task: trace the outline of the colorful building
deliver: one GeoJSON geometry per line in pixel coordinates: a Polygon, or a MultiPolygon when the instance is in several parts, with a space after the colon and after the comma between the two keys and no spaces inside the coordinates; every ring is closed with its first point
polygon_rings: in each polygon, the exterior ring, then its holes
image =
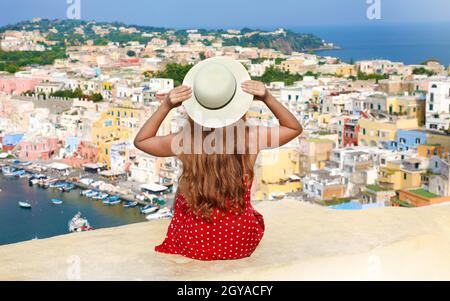
{"type": "Polygon", "coordinates": [[[129,105],[123,104],[125,105],[112,107],[106,112],[101,114],[101,117],[93,123],[92,130],[92,137],[93,141],[98,147],[98,159],[100,163],[105,163],[109,169],[111,166],[111,162],[110,157],[112,144],[118,142],[131,140],[139,129],[139,128],[143,113],[143,110],[135,108],[128,104],[129,105]]]}
{"type": "Polygon", "coordinates": [[[17,156],[20,160],[31,161],[44,160],[48,160],[52,158],[52,156],[56,154],[60,147],[59,142],[57,138],[36,137],[30,140],[22,140],[19,144],[17,151],[17,156]]]}
{"type": "Polygon", "coordinates": [[[81,168],[85,164],[94,163],[98,163],[98,146],[94,143],[86,141],[80,141],[77,145],[76,150],[69,156],[64,159],[64,163],[65,163],[75,168],[81,168]]]}
{"type": "Polygon", "coordinates": [[[420,126],[425,124],[425,109],[426,99],[424,98],[413,96],[393,96],[387,98],[386,103],[389,115],[400,115],[407,116],[410,118],[416,118],[420,126]]]}
{"type": "Polygon", "coordinates": [[[377,181],[379,185],[385,189],[396,190],[411,188],[416,188],[421,187],[422,181],[422,175],[426,173],[426,168],[423,166],[421,161],[416,159],[408,159],[410,160],[398,161],[393,161],[389,162],[384,166],[380,166],[378,177],[377,181]]]}
{"type": "Polygon", "coordinates": [[[392,201],[392,206],[418,207],[428,206],[441,203],[450,202],[450,196],[440,197],[435,194],[423,189],[411,189],[407,190],[401,190],[399,193],[399,198],[392,201]]]}
{"type": "Polygon", "coordinates": [[[271,199],[276,195],[300,191],[301,189],[301,184],[299,174],[300,173],[299,152],[297,148],[286,147],[278,149],[262,151],[255,165],[255,172],[256,178],[254,182],[254,190],[253,188],[254,199],[259,200],[264,200],[271,199]]]}
{"type": "Polygon", "coordinates": [[[403,118],[398,118],[398,119],[391,121],[388,119],[360,119],[358,122],[360,129],[358,136],[358,145],[363,146],[367,146],[378,147],[390,142],[391,141],[396,141],[397,137],[397,131],[400,129],[414,129],[418,128],[418,123],[417,119],[403,118]]]}

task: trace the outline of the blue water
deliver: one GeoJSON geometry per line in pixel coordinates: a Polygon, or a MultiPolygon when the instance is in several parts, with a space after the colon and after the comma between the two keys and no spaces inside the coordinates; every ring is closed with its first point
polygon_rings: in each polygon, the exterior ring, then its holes
{"type": "Polygon", "coordinates": [[[408,64],[419,64],[429,58],[436,58],[447,67],[450,63],[450,23],[399,24],[388,24],[380,22],[373,22],[368,24],[351,26],[347,25],[343,26],[311,26],[291,28],[293,31],[314,33],[328,42],[332,42],[341,47],[341,50],[321,51],[317,53],[324,56],[333,56],[338,57],[347,62],[351,60],[378,59],[389,59],[393,61],[399,61],[408,64]]]}
{"type": "Polygon", "coordinates": [[[124,209],[122,205],[112,206],[104,206],[101,201],[93,201],[80,195],[78,189],[68,193],[62,193],[55,189],[43,189],[28,185],[28,179],[7,178],[0,174],[0,208],[0,245],[29,240],[36,238],[45,238],[68,233],[68,221],[79,211],[84,215],[95,229],[116,226],[145,221],[145,216],[140,214],[138,208],[124,209]],[[32,205],[32,209],[23,209],[18,206],[18,202],[28,200],[32,205]],[[49,201],[53,198],[60,198],[65,202],[61,205],[54,205],[49,201]]]}

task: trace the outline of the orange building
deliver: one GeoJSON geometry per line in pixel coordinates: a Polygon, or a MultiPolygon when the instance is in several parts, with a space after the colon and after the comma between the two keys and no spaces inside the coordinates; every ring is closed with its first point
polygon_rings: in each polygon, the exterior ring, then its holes
{"type": "Polygon", "coordinates": [[[418,156],[424,158],[430,158],[434,156],[437,156],[442,157],[442,153],[444,153],[444,149],[442,146],[438,145],[424,144],[426,145],[418,145],[417,150],[418,148],[418,156]]]}
{"type": "Polygon", "coordinates": [[[398,200],[392,201],[392,206],[420,207],[447,202],[450,202],[450,196],[441,197],[426,190],[422,189],[413,189],[409,190],[403,190],[399,191],[399,196],[398,200]]]}

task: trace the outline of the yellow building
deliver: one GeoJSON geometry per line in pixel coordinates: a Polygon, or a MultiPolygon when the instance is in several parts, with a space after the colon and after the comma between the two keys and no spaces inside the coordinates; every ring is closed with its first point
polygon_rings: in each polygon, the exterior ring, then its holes
{"type": "Polygon", "coordinates": [[[386,119],[381,120],[367,119],[360,119],[358,122],[360,129],[358,136],[358,144],[361,146],[370,146],[375,147],[380,146],[381,142],[388,141],[392,141],[396,140],[396,134],[398,129],[418,129],[418,120],[415,118],[400,118],[394,121],[390,121],[386,119]]]}
{"type": "Polygon", "coordinates": [[[443,147],[446,151],[449,150],[450,150],[450,136],[448,135],[437,132],[427,132],[427,144],[432,145],[439,145],[443,147]]]}
{"type": "Polygon", "coordinates": [[[386,101],[386,106],[388,111],[390,115],[402,115],[407,116],[410,118],[417,118],[419,125],[425,124],[425,100],[418,99],[417,97],[411,96],[394,96],[392,97],[388,97],[386,101]]]}
{"type": "Polygon", "coordinates": [[[388,162],[385,166],[381,166],[379,171],[378,180],[379,185],[387,189],[398,190],[406,189],[411,188],[417,188],[421,186],[421,176],[427,171],[416,168],[410,168],[403,166],[401,161],[394,161],[392,162],[388,162]]]}
{"type": "Polygon", "coordinates": [[[92,130],[92,138],[94,143],[96,143],[99,149],[99,153],[98,162],[106,164],[109,169],[110,167],[110,152],[112,143],[120,141],[127,141],[132,140],[139,129],[142,116],[142,109],[133,108],[130,103],[125,103],[121,105],[109,108],[107,112],[102,113],[99,119],[93,123],[92,130]]]}
{"type": "Polygon", "coordinates": [[[288,147],[272,150],[266,150],[261,152],[255,165],[255,179],[253,189],[253,198],[257,200],[267,200],[287,193],[300,191],[302,187],[299,175],[300,169],[299,151],[295,148],[288,147]]]}
{"type": "Polygon", "coordinates": [[[354,65],[346,64],[341,64],[336,70],[336,75],[339,76],[352,76],[356,75],[356,68],[354,65]]]}

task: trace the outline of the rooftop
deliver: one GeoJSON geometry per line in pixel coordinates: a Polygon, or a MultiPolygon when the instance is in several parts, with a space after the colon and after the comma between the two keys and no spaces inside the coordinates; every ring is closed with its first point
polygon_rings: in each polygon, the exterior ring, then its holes
{"type": "Polygon", "coordinates": [[[422,197],[429,198],[438,198],[439,196],[426,190],[422,189],[415,189],[411,190],[408,190],[409,192],[417,195],[422,197]]]}
{"type": "Polygon", "coordinates": [[[265,202],[254,205],[265,217],[266,233],[256,252],[249,258],[234,261],[216,262],[200,262],[178,256],[154,253],[153,247],[163,241],[169,222],[165,221],[146,222],[114,228],[104,229],[9,245],[0,246],[0,280],[68,280],[73,273],[74,262],[80,262],[80,280],[450,280],[450,206],[428,207],[410,209],[394,207],[352,211],[336,210],[290,200],[276,202],[265,202]]]}

